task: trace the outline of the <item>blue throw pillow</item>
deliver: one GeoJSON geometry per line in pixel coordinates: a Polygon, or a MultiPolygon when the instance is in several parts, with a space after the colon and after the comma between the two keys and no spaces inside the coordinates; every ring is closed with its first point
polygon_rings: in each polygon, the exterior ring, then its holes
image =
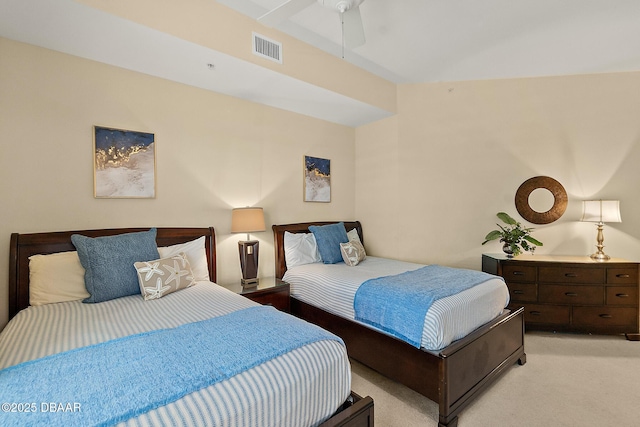
{"type": "Polygon", "coordinates": [[[75,234],[70,237],[77,250],[80,261],[85,270],[85,285],[90,296],[82,301],[86,303],[97,303],[129,295],[141,294],[134,262],[149,261],[160,258],[157,248],[156,239],[157,230],[153,228],[148,231],[93,238],[75,234]]]}
{"type": "Polygon", "coordinates": [[[334,264],[343,261],[341,253],[340,244],[348,242],[348,237],[343,222],[321,226],[309,226],[309,231],[311,231],[315,237],[319,252],[324,264],[334,264]]]}

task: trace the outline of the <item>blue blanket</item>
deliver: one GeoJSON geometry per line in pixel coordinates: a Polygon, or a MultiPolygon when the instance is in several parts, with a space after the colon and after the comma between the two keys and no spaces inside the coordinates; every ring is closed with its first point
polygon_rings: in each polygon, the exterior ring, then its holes
{"type": "Polygon", "coordinates": [[[461,292],[497,276],[478,271],[432,265],[396,275],[371,279],[364,282],[357,290],[354,301],[354,305],[356,320],[372,325],[420,349],[425,316],[434,301],[461,292]]]}
{"type": "Polygon", "coordinates": [[[271,307],[259,306],[237,311],[230,314],[169,329],[158,330],[122,338],[45,357],[0,370],[0,401],[3,405],[0,415],[0,424],[4,426],[17,425],[73,426],[112,425],[175,401],[188,394],[229,378],[250,368],[309,343],[327,339],[342,342],[339,338],[318,327],[294,318],[271,307]],[[12,402],[16,403],[13,408],[4,404],[12,402]]]}

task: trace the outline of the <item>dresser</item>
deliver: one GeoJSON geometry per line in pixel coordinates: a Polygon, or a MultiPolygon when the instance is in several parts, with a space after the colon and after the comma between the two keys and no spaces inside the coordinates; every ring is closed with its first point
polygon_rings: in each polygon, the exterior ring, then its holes
{"type": "Polygon", "coordinates": [[[482,271],[504,277],[509,289],[510,297],[510,308],[524,307],[524,317],[526,330],[541,330],[575,332],[602,334],[626,334],[629,340],[639,340],[639,263],[618,259],[612,259],[607,262],[595,262],[589,257],[538,255],[523,255],[510,259],[501,254],[482,254],[482,271]]]}

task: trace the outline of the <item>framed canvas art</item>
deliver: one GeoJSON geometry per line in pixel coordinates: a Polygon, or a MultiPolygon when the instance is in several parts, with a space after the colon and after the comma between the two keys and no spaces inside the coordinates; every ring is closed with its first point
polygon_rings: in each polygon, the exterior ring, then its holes
{"type": "Polygon", "coordinates": [[[94,197],[99,198],[154,198],[156,193],[155,186],[155,141],[153,133],[94,126],[94,197]]]}
{"type": "Polygon", "coordinates": [[[309,202],[331,202],[331,185],[330,160],[304,155],[304,201],[309,202]]]}

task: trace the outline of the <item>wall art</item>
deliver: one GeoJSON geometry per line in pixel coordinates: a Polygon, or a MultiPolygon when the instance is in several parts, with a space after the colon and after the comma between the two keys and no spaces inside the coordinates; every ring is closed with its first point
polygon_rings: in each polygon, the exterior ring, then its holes
{"type": "Polygon", "coordinates": [[[304,155],[304,201],[309,202],[331,202],[331,185],[330,160],[304,155]]]}
{"type": "Polygon", "coordinates": [[[154,134],[150,133],[97,126],[94,126],[94,197],[99,198],[154,198],[156,193],[155,184],[155,141],[154,134]]]}
{"type": "Polygon", "coordinates": [[[526,220],[535,224],[548,224],[557,220],[563,215],[567,208],[568,200],[566,191],[559,181],[547,176],[536,176],[525,181],[518,189],[515,196],[515,202],[516,208],[521,216],[526,220]],[[533,192],[540,189],[547,190],[553,197],[553,204],[546,212],[538,212],[531,206],[529,198],[533,192]]]}

